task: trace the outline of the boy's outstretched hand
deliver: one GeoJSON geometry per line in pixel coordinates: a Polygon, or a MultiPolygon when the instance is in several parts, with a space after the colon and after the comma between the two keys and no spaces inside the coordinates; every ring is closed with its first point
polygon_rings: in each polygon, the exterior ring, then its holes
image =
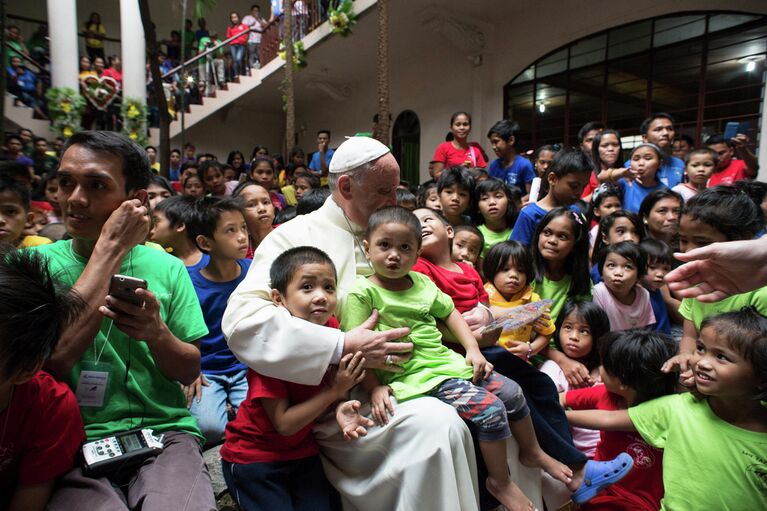
{"type": "Polygon", "coordinates": [[[394,408],[390,398],[392,392],[391,388],[386,385],[378,385],[372,390],[370,399],[371,405],[371,413],[376,423],[382,426],[388,424],[388,415],[394,415],[394,408]]]}
{"type": "Polygon", "coordinates": [[[346,354],[339,362],[339,365],[333,377],[332,387],[337,393],[338,399],[345,399],[347,394],[350,389],[361,382],[365,375],[364,365],[365,359],[360,351],[354,354],[346,354]]]}
{"type": "Polygon", "coordinates": [[[356,400],[352,400],[339,403],[336,409],[336,420],[344,435],[344,440],[355,440],[367,434],[367,429],[375,425],[374,421],[363,416],[359,412],[361,404],[356,400]]]}
{"type": "Polygon", "coordinates": [[[489,363],[478,349],[467,351],[465,359],[467,364],[472,366],[474,374],[472,381],[476,384],[480,381],[489,378],[493,370],[493,365],[489,363]]]}

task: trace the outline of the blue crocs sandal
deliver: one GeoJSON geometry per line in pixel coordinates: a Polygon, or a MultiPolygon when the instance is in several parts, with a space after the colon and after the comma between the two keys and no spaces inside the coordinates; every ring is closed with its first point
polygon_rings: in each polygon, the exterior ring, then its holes
{"type": "Polygon", "coordinates": [[[628,454],[624,452],[619,455],[613,460],[600,462],[590,461],[587,462],[584,480],[579,488],[571,496],[573,502],[577,504],[584,504],[593,498],[602,490],[619,481],[629,473],[633,466],[633,458],[628,454]]]}

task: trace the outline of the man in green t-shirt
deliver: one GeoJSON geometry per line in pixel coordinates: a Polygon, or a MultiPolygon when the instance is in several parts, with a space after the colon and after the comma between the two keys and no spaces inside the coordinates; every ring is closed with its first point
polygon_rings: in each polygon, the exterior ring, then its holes
{"type": "Polygon", "coordinates": [[[65,331],[46,368],[70,386],[76,394],[89,441],[134,428],[149,428],[164,435],[164,451],[137,469],[125,469],[102,478],[88,478],[78,467],[63,476],[49,504],[57,510],[76,510],[85,502],[99,502],[102,509],[131,509],[142,506],[160,509],[177,509],[181,502],[187,503],[186,509],[215,510],[211,483],[200,452],[201,433],[188,411],[179,383],[191,384],[200,373],[200,353],[196,341],[208,332],[191,283],[183,264],[170,255],[142,246],[151,225],[147,209],[147,188],[151,172],[147,154],[128,138],[113,132],[84,131],[71,137],[64,148],[57,176],[59,183],[58,199],[64,223],[71,239],[35,249],[46,256],[52,271],[88,303],[86,313],[65,331]],[[149,289],[133,292],[140,305],[109,295],[111,277],[116,273],[146,280],[149,289]]]}

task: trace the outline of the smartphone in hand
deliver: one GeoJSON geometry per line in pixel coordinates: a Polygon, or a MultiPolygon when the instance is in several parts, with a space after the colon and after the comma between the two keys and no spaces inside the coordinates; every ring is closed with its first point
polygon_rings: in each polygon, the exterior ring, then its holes
{"type": "Polygon", "coordinates": [[[147,289],[147,284],[146,280],[128,276],[116,274],[112,278],[110,284],[109,295],[126,301],[132,304],[140,307],[143,305],[143,301],[140,297],[136,295],[135,291],[140,288],[147,289]]]}

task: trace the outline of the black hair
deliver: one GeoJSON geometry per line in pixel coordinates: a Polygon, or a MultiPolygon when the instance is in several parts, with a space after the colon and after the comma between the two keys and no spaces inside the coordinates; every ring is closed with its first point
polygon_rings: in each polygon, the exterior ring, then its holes
{"type": "Polygon", "coordinates": [[[621,209],[613,212],[600,220],[592,252],[592,264],[597,265],[600,252],[606,245],[604,238],[606,238],[610,230],[617,220],[621,218],[626,218],[632,223],[639,237],[640,244],[646,237],[646,230],[643,222],[639,215],[629,211],[621,209]]]}
{"type": "Polygon", "coordinates": [[[684,200],[680,194],[668,188],[663,187],[650,193],[643,199],[638,212],[639,216],[643,219],[647,219],[657,203],[664,199],[676,199],[679,203],[681,208],[684,204],[684,200]]]}
{"type": "Polygon", "coordinates": [[[8,144],[7,143],[12,140],[16,140],[21,143],[23,144],[23,140],[21,139],[20,135],[16,134],[7,134],[4,139],[4,143],[8,144]]]}
{"type": "Polygon", "coordinates": [[[295,177],[296,180],[300,178],[307,180],[309,184],[311,189],[315,189],[320,188],[320,178],[318,177],[310,171],[307,172],[295,177]]]}
{"type": "Polygon", "coordinates": [[[252,160],[251,165],[250,174],[254,171],[259,164],[264,162],[268,163],[273,173],[276,173],[274,163],[272,159],[267,157],[257,157],[252,160]]]}
{"type": "Polygon", "coordinates": [[[590,121],[583,125],[579,130],[577,134],[577,138],[579,143],[583,142],[587,134],[591,131],[598,130],[600,131],[605,129],[606,127],[603,122],[595,121],[590,121]]]}
{"type": "Polygon", "coordinates": [[[264,150],[268,155],[269,153],[268,148],[262,145],[255,145],[253,149],[251,155],[251,160],[255,159],[257,154],[260,150],[264,150]]]}
{"type": "Polygon", "coordinates": [[[126,194],[132,190],[145,189],[148,185],[152,174],[150,161],[145,151],[137,144],[126,136],[116,132],[108,131],[81,131],[71,136],[65,143],[62,149],[62,156],[71,147],[75,145],[82,146],[93,152],[110,154],[119,158],[122,164],[122,171],[126,182],[125,187],[126,194]]]}
{"type": "Polygon", "coordinates": [[[673,124],[671,125],[675,124],[675,120],[670,114],[663,112],[656,112],[658,113],[653,113],[642,122],[639,130],[641,135],[646,135],[652,122],[657,119],[667,119],[673,124]]]}
{"type": "Polygon", "coordinates": [[[578,148],[568,147],[557,152],[548,170],[547,174],[553,174],[560,179],[567,175],[575,173],[585,173],[590,174],[593,169],[593,165],[587,154],[578,148]]]}
{"type": "Polygon", "coordinates": [[[193,213],[191,214],[186,226],[190,239],[192,239],[200,250],[207,253],[197,242],[197,237],[200,235],[213,239],[216,228],[223,212],[227,212],[238,211],[244,215],[242,202],[238,198],[224,197],[203,197],[195,201],[193,213]]]}
{"type": "Polygon", "coordinates": [[[160,186],[161,187],[169,192],[171,196],[178,195],[176,191],[173,187],[168,179],[162,176],[156,174],[152,174],[148,183],[147,186],[152,185],[160,186]]]}
{"type": "Polygon", "coordinates": [[[148,145],[144,147],[144,150],[147,151],[150,149],[153,149],[156,153],[157,149],[156,146],[148,145]]]}
{"type": "Polygon", "coordinates": [[[463,111],[457,111],[451,115],[450,122],[451,127],[457,117],[463,115],[467,117],[469,122],[469,125],[471,125],[472,120],[471,116],[472,115],[467,112],[463,111]]]}
{"type": "Polygon", "coordinates": [[[591,195],[591,201],[589,204],[587,216],[589,222],[602,220],[598,217],[596,212],[605,200],[611,197],[616,197],[620,201],[622,206],[623,200],[623,191],[616,183],[602,183],[595,189],[591,195]]]}
{"type": "Polygon", "coordinates": [[[724,235],[728,241],[751,239],[760,228],[760,210],[747,195],[730,186],[717,186],[702,191],[687,201],[682,210],[682,216],[688,216],[712,227],[724,235]]]}
{"type": "Polygon", "coordinates": [[[407,189],[399,188],[399,187],[395,190],[397,205],[401,205],[402,202],[411,202],[417,206],[416,201],[416,197],[407,189]]]}
{"type": "Polygon", "coordinates": [[[305,156],[305,151],[301,148],[297,146],[296,146],[291,149],[291,150],[289,154],[289,159],[292,160],[294,156],[299,155],[306,157],[305,156]]]}
{"type": "Polygon", "coordinates": [[[27,166],[16,160],[7,160],[3,161],[0,161],[0,176],[4,176],[10,179],[18,180],[21,179],[27,182],[31,181],[30,173],[27,166]]]}
{"type": "Polygon", "coordinates": [[[246,160],[242,152],[238,150],[232,150],[228,155],[226,163],[234,169],[233,163],[235,156],[239,156],[241,160],[241,167],[236,171],[240,172],[244,171],[246,166],[246,160]]]}
{"type": "Polygon", "coordinates": [[[488,282],[492,282],[496,275],[506,266],[509,260],[519,270],[525,273],[529,284],[533,279],[535,275],[532,255],[529,247],[515,240],[508,240],[497,244],[492,247],[484,258],[482,267],[484,275],[488,282]]]}
{"type": "MultiPolygon", "coordinates": [[[[33,139],[33,144],[36,144],[41,141],[48,143],[47,139],[43,137],[37,136],[36,135],[33,139]]],[[[20,130],[19,130],[20,132],[22,131],[20,130]]]]}
{"type": "Polygon", "coordinates": [[[609,254],[616,254],[628,260],[634,264],[637,270],[637,280],[636,284],[640,283],[641,279],[647,272],[647,260],[646,256],[639,245],[628,241],[623,241],[618,243],[612,244],[604,247],[600,250],[599,255],[598,267],[601,273],[604,273],[603,267],[609,254]]]}
{"type": "Polygon", "coordinates": [[[598,367],[600,363],[599,350],[598,348],[600,339],[611,331],[609,317],[605,311],[598,305],[590,300],[576,298],[567,300],[557,318],[555,325],[556,334],[554,338],[557,349],[562,350],[560,338],[562,326],[567,317],[575,312],[577,318],[589,326],[592,339],[592,349],[586,356],[579,360],[590,371],[598,367]]]}
{"type": "Polygon", "coordinates": [[[676,261],[673,255],[673,249],[666,243],[664,241],[652,239],[646,239],[640,243],[640,247],[646,256],[648,265],[666,264],[674,268],[676,261]]]}
{"type": "Polygon", "coordinates": [[[721,144],[725,144],[732,149],[733,145],[732,142],[721,135],[713,135],[707,138],[705,144],[707,146],[721,144]]]}
{"type": "Polygon", "coordinates": [[[200,175],[197,173],[195,173],[190,175],[183,179],[181,187],[183,191],[189,181],[193,179],[197,179],[203,187],[204,189],[204,184],[202,179],[200,175]]]}
{"type": "Polygon", "coordinates": [[[422,207],[418,206],[414,212],[421,209],[429,211],[431,213],[435,216],[442,222],[444,226],[448,226],[452,227],[449,222],[449,221],[442,211],[424,206],[422,207]]]}
{"type": "Polygon", "coordinates": [[[317,131],[317,136],[324,133],[328,135],[328,139],[329,138],[331,137],[331,133],[330,130],[326,129],[322,129],[317,131]]]}
{"type": "Polygon", "coordinates": [[[533,162],[537,161],[540,156],[541,151],[542,152],[547,151],[551,152],[555,154],[557,153],[557,149],[553,145],[549,144],[545,144],[545,145],[538,147],[535,151],[532,158],[533,162]]]}
{"type": "Polygon", "coordinates": [[[302,215],[310,213],[320,208],[331,194],[330,190],[324,186],[320,188],[313,188],[304,194],[296,207],[297,215],[302,215]]]}
{"type": "Polygon", "coordinates": [[[474,189],[475,184],[472,176],[464,166],[452,166],[445,169],[440,175],[437,181],[438,194],[445,188],[452,186],[457,186],[469,192],[471,202],[471,195],[474,189]]]}
{"type": "MultiPolygon", "coordinates": [[[[157,212],[162,212],[168,220],[171,227],[176,227],[188,224],[195,214],[195,204],[196,200],[193,196],[177,195],[168,198],[157,204],[154,209],[157,212]]],[[[190,230],[186,229],[187,236],[190,230]]]]}
{"type": "Polygon", "coordinates": [[[753,400],[767,400],[767,319],[752,306],[747,306],[740,310],[723,313],[706,319],[701,325],[700,331],[708,327],[712,328],[718,337],[724,337],[729,346],[752,365],[754,374],[757,380],[756,390],[753,400]]]}
{"type": "Polygon", "coordinates": [[[280,224],[285,223],[291,220],[297,216],[297,210],[295,206],[290,206],[284,208],[277,213],[274,220],[274,224],[280,224]]]}
{"type": "Polygon", "coordinates": [[[593,139],[591,157],[596,172],[601,171],[603,163],[604,163],[599,154],[599,145],[604,137],[608,135],[613,135],[617,138],[619,149],[617,155],[617,159],[614,165],[620,165],[623,149],[619,132],[613,129],[604,129],[597,134],[593,139]]]}
{"type": "Polygon", "coordinates": [[[551,210],[540,220],[536,228],[531,244],[531,250],[533,257],[533,265],[536,282],[542,283],[546,272],[546,262],[538,248],[539,239],[542,232],[553,219],[563,216],[569,220],[573,231],[575,242],[565,261],[565,272],[571,276],[571,284],[567,294],[570,298],[590,294],[591,282],[589,272],[588,249],[589,244],[587,223],[585,219],[581,214],[564,207],[559,207],[551,210]]]}
{"type": "Polygon", "coordinates": [[[0,309],[0,376],[5,382],[16,376],[36,370],[52,353],[65,327],[73,322],[87,306],[77,292],[66,288],[55,279],[43,256],[33,251],[23,250],[12,250],[8,244],[0,249],[0,298],[3,305],[0,309]]]}
{"type": "Polygon", "coordinates": [[[30,206],[30,194],[27,187],[7,175],[0,174],[0,193],[8,192],[16,196],[25,213],[29,212],[30,206]]]}
{"type": "Polygon", "coordinates": [[[416,248],[420,248],[422,240],[421,225],[419,219],[409,210],[400,206],[387,206],[372,213],[368,221],[367,227],[364,233],[364,239],[370,242],[371,235],[381,226],[391,223],[402,225],[408,227],[416,238],[416,248]]]}
{"type": "Polygon", "coordinates": [[[426,200],[429,194],[429,191],[433,189],[438,190],[437,184],[435,180],[431,179],[421,184],[418,188],[417,199],[417,207],[420,208],[426,207],[426,200]]]}
{"type": "MultiPolygon", "coordinates": [[[[511,228],[515,223],[517,215],[514,199],[511,188],[502,180],[495,178],[490,178],[478,183],[474,189],[473,204],[478,205],[483,194],[487,194],[492,192],[499,191],[503,192],[507,199],[507,208],[504,217],[507,228],[511,228]]],[[[476,225],[483,225],[485,221],[477,206],[474,220],[476,225]]]]}
{"type": "Polygon", "coordinates": [[[715,168],[719,165],[719,156],[717,152],[707,147],[702,147],[700,148],[696,148],[692,150],[685,155],[684,162],[686,167],[690,162],[692,156],[705,155],[710,156],[713,160],[715,168]]]}
{"type": "Polygon", "coordinates": [[[170,151],[170,154],[176,153],[180,155],[182,154],[180,149],[175,148],[170,151]]]}
{"type": "Polygon", "coordinates": [[[519,123],[505,119],[495,123],[490,129],[487,134],[487,138],[489,138],[494,134],[501,138],[503,140],[507,142],[514,136],[515,141],[515,145],[518,140],[520,129],[519,123]]]}
{"type": "Polygon", "coordinates": [[[255,186],[260,187],[269,192],[268,188],[264,187],[262,184],[253,180],[246,180],[236,186],[232,192],[231,198],[237,198],[241,196],[242,191],[246,188],[250,186],[255,186]]]}
{"type": "Polygon", "coordinates": [[[764,213],[761,206],[767,196],[767,183],[758,181],[745,180],[735,181],[733,186],[739,191],[747,195],[754,203],[757,207],[757,211],[761,224],[761,229],[764,229],[767,220],[764,216],[764,213]]]}
{"type": "Polygon", "coordinates": [[[206,174],[211,170],[217,170],[223,174],[223,168],[221,164],[216,160],[207,160],[199,165],[197,173],[204,183],[206,174]]]}
{"type": "Polygon", "coordinates": [[[619,379],[621,383],[637,393],[637,404],[662,396],[675,393],[677,376],[674,372],[666,373],[661,371],[662,364],[677,353],[677,343],[669,336],[658,332],[637,329],[609,333],[600,339],[598,346],[602,367],[608,374],[619,379]]]}
{"type": "Polygon", "coordinates": [[[685,134],[681,134],[676,137],[677,140],[683,141],[687,142],[690,147],[694,147],[695,145],[694,139],[690,136],[685,134]]]}
{"type": "Polygon", "coordinates": [[[329,256],[323,251],[315,247],[309,246],[299,246],[287,250],[281,253],[273,262],[270,268],[270,273],[271,287],[279,291],[282,295],[286,294],[288,285],[302,266],[310,264],[326,264],[333,268],[334,275],[337,275],[335,267],[329,256]]]}

